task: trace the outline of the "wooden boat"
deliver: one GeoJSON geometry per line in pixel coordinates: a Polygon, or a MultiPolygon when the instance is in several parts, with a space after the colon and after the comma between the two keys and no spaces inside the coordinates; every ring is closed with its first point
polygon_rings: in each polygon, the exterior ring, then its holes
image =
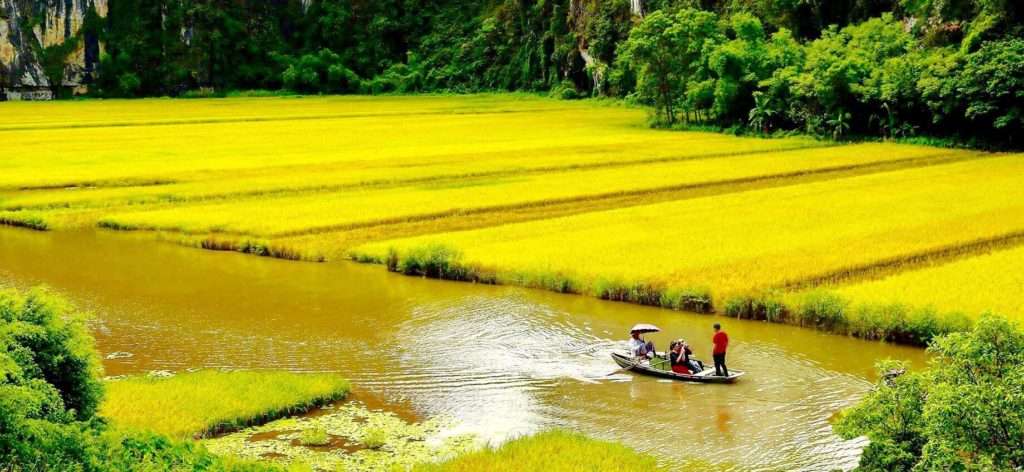
{"type": "Polygon", "coordinates": [[[731,383],[746,373],[742,371],[729,370],[729,376],[726,377],[715,375],[714,368],[705,368],[702,372],[695,374],[681,374],[673,372],[670,367],[668,360],[661,357],[656,357],[649,363],[639,363],[626,353],[612,352],[611,355],[614,361],[621,367],[637,373],[663,378],[682,381],[706,383],[731,383]]]}

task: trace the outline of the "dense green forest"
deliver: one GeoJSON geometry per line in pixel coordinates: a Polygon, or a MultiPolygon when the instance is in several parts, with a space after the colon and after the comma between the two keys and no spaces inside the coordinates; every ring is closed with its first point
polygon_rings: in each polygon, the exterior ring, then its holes
{"type": "Polygon", "coordinates": [[[110,0],[107,18],[87,14],[85,29],[105,42],[94,91],[101,96],[173,96],[196,90],[287,89],[303,93],[467,92],[497,90],[548,91],[560,97],[603,96],[621,97],[656,106],[658,125],[701,126],[757,132],[797,131],[826,136],[945,137],[964,142],[1019,146],[1024,124],[1024,9],[1017,0],[497,0],[478,2],[463,0],[110,0]]]}

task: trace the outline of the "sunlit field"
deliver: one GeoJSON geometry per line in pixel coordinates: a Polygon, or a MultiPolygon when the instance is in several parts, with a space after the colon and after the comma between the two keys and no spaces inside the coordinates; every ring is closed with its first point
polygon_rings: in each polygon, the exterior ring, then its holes
{"type": "Polygon", "coordinates": [[[495,273],[499,281],[540,286],[564,279],[581,292],[597,295],[607,282],[628,286],[637,284],[682,289],[707,286],[716,300],[754,290],[790,287],[823,278],[840,277],[881,264],[900,264],[899,260],[982,240],[997,239],[1024,230],[1024,158],[1008,156],[874,174],[835,180],[650,205],[468,231],[373,243],[355,249],[356,255],[383,260],[393,248],[400,258],[419,249],[446,245],[460,255],[458,263],[495,273]]]}
{"type": "Polygon", "coordinates": [[[1018,247],[912,271],[900,273],[876,280],[867,281],[838,288],[836,292],[853,302],[886,304],[899,303],[915,306],[929,306],[975,314],[990,310],[1020,319],[1024,316],[1024,258],[1024,248],[1018,247]]]}
{"type": "Polygon", "coordinates": [[[701,311],[721,311],[728,298],[770,292],[798,292],[822,286],[839,287],[843,297],[874,303],[900,301],[947,311],[1020,310],[1007,299],[1019,285],[1015,272],[995,269],[1016,251],[982,256],[993,247],[1014,246],[1024,228],[1024,160],[1021,156],[888,143],[838,144],[806,138],[766,139],[648,129],[644,110],[610,102],[559,101],[528,95],[258,98],[63,102],[7,105],[0,124],[6,154],[0,165],[0,223],[43,230],[123,230],[199,247],[315,261],[374,260],[406,273],[522,285],[681,308],[693,307],[663,300],[682,293],[702,299],[701,311]],[[451,273],[413,267],[427,258],[452,269],[451,273]]]}

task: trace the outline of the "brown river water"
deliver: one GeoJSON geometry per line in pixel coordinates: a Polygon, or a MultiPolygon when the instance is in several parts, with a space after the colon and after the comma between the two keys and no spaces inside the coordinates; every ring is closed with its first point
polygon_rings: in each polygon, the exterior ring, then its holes
{"type": "Polygon", "coordinates": [[[25,287],[44,283],[95,315],[92,326],[101,353],[130,352],[132,357],[104,360],[107,375],[193,368],[272,368],[299,371],[338,371],[352,380],[362,396],[380,398],[417,416],[443,415],[454,419],[456,432],[471,432],[493,442],[550,427],[562,427],[621,442],[656,455],[666,467],[677,469],[697,459],[739,470],[827,470],[854,467],[864,441],[843,441],[832,433],[828,419],[870,389],[874,361],[884,358],[904,359],[923,366],[923,350],[835,336],[794,327],[677,312],[533,290],[417,279],[388,273],[380,267],[346,263],[304,263],[193,249],[136,236],[106,232],[46,233],[0,227],[0,285],[25,287]],[[687,338],[700,358],[710,360],[711,323],[721,321],[730,336],[729,366],[748,372],[734,385],[687,384],[616,372],[608,352],[624,345],[628,328],[636,322],[654,323],[664,330],[650,337],[661,349],[671,338],[687,338]]]}

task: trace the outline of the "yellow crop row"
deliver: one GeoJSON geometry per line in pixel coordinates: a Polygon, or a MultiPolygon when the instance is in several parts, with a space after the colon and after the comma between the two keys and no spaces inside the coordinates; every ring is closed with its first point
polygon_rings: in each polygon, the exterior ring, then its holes
{"type": "Polygon", "coordinates": [[[1024,158],[1018,155],[994,158],[674,202],[466,231],[371,243],[354,249],[354,256],[383,259],[391,247],[402,257],[419,248],[446,246],[461,254],[461,263],[497,273],[499,280],[532,286],[556,278],[569,279],[588,291],[600,280],[681,287],[709,286],[716,300],[746,291],[787,285],[818,276],[850,270],[891,259],[1024,229],[1024,158]]]}
{"type": "Polygon", "coordinates": [[[376,190],[352,191],[285,198],[235,200],[217,204],[176,206],[165,209],[114,214],[102,219],[105,225],[120,228],[174,230],[193,233],[218,231],[265,236],[273,236],[350,228],[362,225],[413,220],[489,208],[532,205],[553,201],[591,198],[625,192],[645,192],[725,181],[768,177],[826,170],[897,160],[933,156],[944,151],[920,147],[876,144],[750,155],[566,172],[553,172],[504,178],[467,179],[376,190]]]}
{"type": "Polygon", "coordinates": [[[1024,246],[954,261],[946,264],[895,274],[881,279],[868,281],[837,288],[837,293],[854,303],[883,304],[901,304],[916,307],[930,307],[945,311],[960,311],[973,316],[989,310],[1010,316],[1024,317],[1024,258],[1024,246]]]}
{"type": "MultiPolygon", "coordinates": [[[[622,162],[787,149],[815,144],[806,138],[769,140],[732,137],[709,133],[675,133],[651,131],[640,126],[644,112],[627,108],[591,106],[536,111],[528,113],[452,114],[422,116],[416,114],[271,122],[267,121],[87,128],[0,131],[4,144],[4,158],[0,165],[0,188],[6,200],[22,201],[3,205],[33,205],[60,202],[52,193],[41,195],[11,195],[15,190],[86,186],[75,200],[129,197],[133,192],[95,195],[89,187],[141,186],[140,196],[180,191],[163,183],[202,183],[212,195],[266,187],[272,189],[370,181],[420,179],[440,175],[464,175],[476,172],[501,172],[622,162]],[[306,185],[304,176],[324,172],[330,175],[306,185]],[[219,180],[226,180],[225,189],[217,188],[219,180]]],[[[105,103],[79,104],[84,111],[105,103]]],[[[186,193],[203,193],[194,187],[179,189],[186,193]]]]}
{"type": "Polygon", "coordinates": [[[94,101],[10,102],[3,105],[4,113],[0,114],[0,131],[46,128],[63,128],[137,125],[260,119],[284,120],[317,116],[403,115],[410,114],[538,111],[579,107],[579,102],[543,100],[536,96],[512,94],[481,94],[465,96],[384,96],[380,97],[358,96],[308,97],[249,97],[225,99],[187,100],[163,98],[94,101]]]}
{"type": "MultiPolygon", "coordinates": [[[[643,162],[668,162],[698,158],[705,155],[742,155],[767,149],[805,148],[813,143],[799,140],[736,140],[719,136],[695,134],[688,137],[687,146],[655,141],[612,144],[594,144],[546,145],[538,140],[513,150],[432,155],[424,148],[423,155],[358,161],[196,172],[190,175],[154,174],[149,177],[153,181],[174,181],[160,185],[146,185],[0,192],[0,209],[43,209],[61,207],[99,207],[232,198],[250,196],[336,190],[361,186],[395,185],[486,176],[499,177],[562,170],[608,167],[643,162]]],[[[896,159],[941,152],[933,149],[905,146],[896,154],[896,159]]],[[[888,150],[878,149],[870,157],[881,159],[888,150]]]]}

